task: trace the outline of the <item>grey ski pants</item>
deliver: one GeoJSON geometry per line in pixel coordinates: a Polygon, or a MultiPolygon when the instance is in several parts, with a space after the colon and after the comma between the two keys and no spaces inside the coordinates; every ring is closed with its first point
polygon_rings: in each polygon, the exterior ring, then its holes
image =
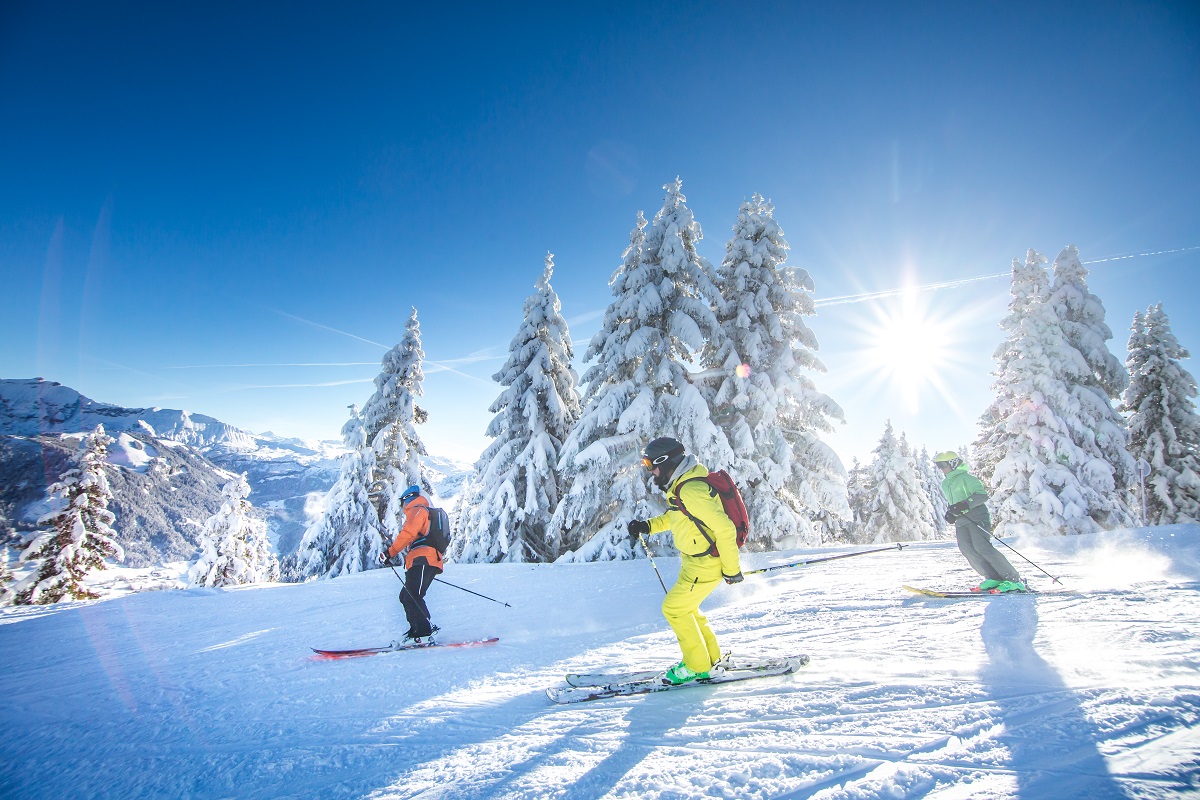
{"type": "Polygon", "coordinates": [[[980,506],[959,517],[955,522],[957,543],[960,551],[974,570],[986,579],[1000,581],[1019,581],[1019,573],[1005,557],[991,544],[990,519],[986,506],[980,506]]]}

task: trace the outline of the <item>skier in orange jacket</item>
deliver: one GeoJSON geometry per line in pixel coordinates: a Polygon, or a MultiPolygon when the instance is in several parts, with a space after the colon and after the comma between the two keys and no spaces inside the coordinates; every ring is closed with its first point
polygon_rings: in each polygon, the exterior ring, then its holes
{"type": "Polygon", "coordinates": [[[404,608],[409,627],[403,639],[406,644],[429,642],[439,627],[433,625],[424,597],[434,579],[444,571],[443,554],[424,540],[430,529],[430,512],[428,500],[420,494],[420,486],[413,485],[407,488],[401,498],[405,516],[405,523],[386,552],[380,554],[380,563],[386,563],[406,549],[404,585],[399,596],[404,608]]]}

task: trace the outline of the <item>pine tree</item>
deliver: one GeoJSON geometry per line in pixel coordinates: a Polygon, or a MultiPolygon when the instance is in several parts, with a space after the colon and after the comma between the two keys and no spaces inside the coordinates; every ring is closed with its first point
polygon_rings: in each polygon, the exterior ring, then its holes
{"type": "Polygon", "coordinates": [[[219,510],[206,521],[199,542],[201,553],[188,572],[189,586],[222,587],[279,580],[279,564],[269,545],[265,523],[254,515],[253,508],[247,500],[251,489],[244,474],[228,482],[222,489],[223,502],[219,510]]]}
{"type": "Polygon", "coordinates": [[[1086,360],[1068,339],[1051,296],[1042,256],[1030,249],[1024,267],[1014,259],[1010,312],[1000,325],[1008,334],[996,352],[995,400],[983,417],[984,426],[975,448],[989,492],[996,535],[1031,533],[1088,533],[1101,529],[1091,512],[1106,503],[1101,493],[1114,491],[1111,467],[1084,451],[1071,435],[1080,425],[1079,404],[1072,389],[1075,379],[1091,372],[1086,360]]]}
{"type": "Polygon", "coordinates": [[[1126,422],[1114,406],[1129,383],[1129,376],[1123,364],[1109,350],[1107,341],[1114,336],[1105,321],[1105,311],[1101,300],[1089,291],[1086,282],[1087,271],[1080,260],[1076,246],[1068,246],[1062,250],[1053,265],[1054,281],[1048,303],[1054,304],[1067,343],[1078,351],[1087,367],[1083,372],[1069,375],[1068,382],[1078,410],[1070,428],[1074,441],[1087,457],[1087,461],[1076,465],[1083,479],[1095,487],[1098,495],[1090,505],[1089,514],[1102,527],[1109,529],[1133,524],[1129,493],[1135,479],[1135,466],[1127,448],[1128,436],[1126,422]]]}
{"type": "Polygon", "coordinates": [[[866,499],[862,523],[863,537],[868,543],[881,543],[893,541],[926,540],[934,538],[931,503],[920,483],[912,456],[904,453],[908,450],[907,441],[897,441],[889,419],[879,445],[874,449],[875,457],[869,467],[866,479],[866,499]]]}
{"type": "Polygon", "coordinates": [[[1145,480],[1146,492],[1144,499],[1146,522],[1153,525],[1200,522],[1200,417],[1196,412],[1197,382],[1179,361],[1190,357],[1190,353],[1178,343],[1160,303],[1150,307],[1144,315],[1135,313],[1128,345],[1127,367],[1131,380],[1123,395],[1122,408],[1129,415],[1130,453],[1150,464],[1151,472],[1145,480]]]}
{"type": "Polygon", "coordinates": [[[812,279],[804,269],[783,268],[789,246],[773,214],[773,205],[757,194],[742,204],[719,273],[722,301],[717,308],[723,336],[708,343],[705,361],[715,379],[702,383],[706,396],[736,455],[732,470],[742,484],[751,522],[751,543],[761,549],[814,544],[831,537],[839,519],[848,519],[845,469],[835,452],[819,436],[833,431],[833,420],[845,422],[841,407],[817,389],[805,371],[825,372],[825,367],[816,356],[817,340],[803,318],[815,314],[812,279]]]}
{"type": "Polygon", "coordinates": [[[868,482],[869,474],[868,465],[862,465],[856,457],[852,459],[852,465],[847,475],[847,500],[850,511],[850,517],[840,524],[838,530],[838,540],[850,544],[861,544],[867,540],[867,533],[863,525],[867,512],[870,499],[868,482]]]}
{"type": "Polygon", "coordinates": [[[7,563],[7,546],[0,545],[4,547],[3,551],[0,551],[0,607],[11,605],[15,598],[15,593],[10,585],[14,577],[7,563]]]}
{"type": "Polygon", "coordinates": [[[390,542],[402,526],[403,510],[399,499],[409,485],[419,485],[425,493],[430,492],[432,485],[421,459],[428,453],[415,427],[427,421],[428,413],[416,403],[414,399],[423,395],[423,353],[416,311],[414,307],[405,327],[405,333],[401,341],[383,357],[380,374],[375,379],[376,390],[364,407],[363,414],[367,438],[375,452],[375,462],[370,485],[371,496],[379,515],[382,531],[390,542]]]}
{"type": "Polygon", "coordinates": [[[695,250],[703,232],[685,203],[679,179],[665,186],[666,198],[649,231],[640,212],[622,263],[609,282],[613,296],[600,331],[592,339],[584,360],[595,362],[585,374],[584,410],[563,448],[560,468],[572,483],[550,522],[549,540],[572,552],[562,557],[569,560],[595,560],[633,557],[633,550],[623,527],[628,520],[656,515],[665,511],[665,497],[651,494],[639,456],[640,448],[657,436],[672,436],[713,470],[731,465],[734,456],[722,431],[712,422],[706,401],[696,387],[687,365],[694,363],[707,341],[720,336],[720,327],[709,305],[717,295],[712,266],[695,250]]]}
{"type": "Polygon", "coordinates": [[[996,466],[1005,455],[1014,437],[1007,430],[1007,416],[1017,403],[1014,393],[1019,389],[1013,382],[1014,374],[1022,369],[1026,339],[1032,334],[1026,320],[1032,309],[1039,308],[1049,295],[1049,278],[1045,267],[1046,259],[1034,250],[1029,249],[1024,264],[1016,259],[1012,261],[1009,314],[1000,321],[1000,328],[1006,332],[1006,338],[996,349],[993,357],[997,364],[992,373],[996,379],[991,386],[998,394],[980,418],[980,434],[974,445],[973,459],[960,450],[955,452],[972,467],[972,471],[986,486],[994,486],[993,476],[996,466]]]}
{"type": "MultiPolygon", "coordinates": [[[[948,524],[945,520],[944,516],[948,508],[948,504],[940,488],[941,482],[943,477],[928,452],[923,446],[921,452],[915,456],[915,466],[919,481],[926,495],[929,499],[932,513],[931,517],[935,538],[941,538],[948,533],[948,524]]],[[[965,455],[958,453],[965,459],[965,455]]]]}
{"type": "Polygon", "coordinates": [[[546,527],[562,496],[562,481],[557,471],[561,448],[581,411],[576,374],[571,366],[573,348],[557,294],[552,288],[553,254],[548,254],[534,292],[525,301],[522,324],[511,342],[507,362],[492,378],[506,388],[489,409],[495,415],[486,432],[493,440],[475,466],[469,500],[463,503],[451,549],[456,562],[551,561],[558,556],[556,542],[547,541],[546,527]]]}
{"type": "Polygon", "coordinates": [[[116,517],[107,509],[112,496],[104,469],[108,445],[114,440],[105,434],[103,425],[99,425],[85,440],[78,467],[67,470],[59,480],[50,486],[49,491],[59,508],[38,519],[38,527],[50,529],[35,537],[20,557],[24,561],[38,561],[37,570],[15,586],[15,602],[19,604],[47,604],[66,599],[94,599],[99,596],[82,586],[88,572],[105,569],[104,558],[122,559],[124,555],[111,526],[116,517]]]}
{"type": "Polygon", "coordinates": [[[369,489],[375,469],[375,452],[368,440],[362,417],[357,407],[352,405],[350,418],[341,430],[347,452],[342,458],[338,480],[326,495],[325,508],[320,519],[307,529],[296,552],[294,577],[301,580],[312,577],[335,577],[374,568],[378,554],[384,549],[378,513],[371,501],[369,489]]]}

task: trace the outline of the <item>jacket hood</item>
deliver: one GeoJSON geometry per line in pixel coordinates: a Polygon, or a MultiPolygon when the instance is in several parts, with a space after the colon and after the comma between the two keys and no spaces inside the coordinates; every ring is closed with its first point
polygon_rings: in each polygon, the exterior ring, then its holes
{"type": "Polygon", "coordinates": [[[690,477],[705,477],[708,473],[707,469],[700,464],[694,455],[688,454],[673,473],[671,479],[667,484],[667,493],[673,491],[676,484],[690,477]]]}

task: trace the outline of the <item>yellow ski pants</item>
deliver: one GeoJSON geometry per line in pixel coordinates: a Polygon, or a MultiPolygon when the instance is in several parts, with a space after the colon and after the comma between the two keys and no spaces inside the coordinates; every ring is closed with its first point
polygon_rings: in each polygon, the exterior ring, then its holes
{"type": "Polygon", "coordinates": [[[662,603],[662,613],[677,637],[685,665],[695,672],[707,672],[721,657],[719,644],[706,619],[699,611],[700,604],[720,584],[722,577],[720,560],[709,556],[696,557],[684,555],[679,576],[662,603]]]}

